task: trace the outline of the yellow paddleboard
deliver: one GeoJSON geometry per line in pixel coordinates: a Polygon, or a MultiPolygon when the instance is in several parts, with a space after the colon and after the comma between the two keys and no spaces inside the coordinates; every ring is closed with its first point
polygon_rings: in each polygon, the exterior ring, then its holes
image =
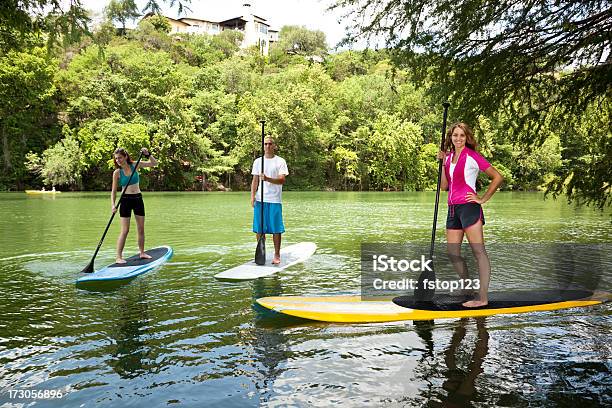
{"type": "Polygon", "coordinates": [[[57,194],[61,193],[61,191],[57,191],[49,190],[50,191],[44,190],[25,190],[25,193],[28,194],[32,195],[49,194],[57,194]]]}
{"type": "MultiPolygon", "coordinates": [[[[307,319],[328,322],[357,323],[386,322],[408,320],[428,320],[488,316],[500,314],[512,314],[563,309],[601,304],[612,300],[612,294],[607,292],[569,291],[575,296],[556,296],[557,301],[543,304],[527,304],[524,300],[511,307],[498,307],[493,300],[488,308],[469,309],[458,306],[453,308],[460,310],[441,310],[435,306],[430,310],[417,309],[399,306],[390,299],[373,301],[362,301],[360,296],[299,297],[295,296],[267,297],[257,299],[257,303],[264,307],[280,313],[307,319]],[[583,297],[576,299],[576,294],[583,297]]],[[[538,303],[542,293],[551,291],[533,291],[533,303],[538,303]]],[[[491,293],[491,298],[495,299],[495,294],[491,293]]]]}

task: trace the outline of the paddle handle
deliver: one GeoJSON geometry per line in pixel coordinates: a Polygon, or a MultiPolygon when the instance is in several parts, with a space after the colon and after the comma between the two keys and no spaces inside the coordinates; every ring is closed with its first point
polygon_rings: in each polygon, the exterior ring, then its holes
{"type": "MultiPolygon", "coordinates": [[[[94,261],[96,257],[103,242],[112,222],[117,211],[116,211],[112,213],[112,214],[107,224],[103,234],[98,244],[90,262],[86,268],[82,271],[89,271],[93,272],[93,267],[94,261]]],[[[127,188],[130,184],[132,178],[137,169],[143,155],[142,151],[141,151],[133,170],[126,184],[122,190],[121,195],[117,203],[117,210],[118,210],[121,204],[124,195],[127,188]]]]}
{"type": "MultiPolygon", "coordinates": [[[[262,151],[261,166],[261,170],[262,176],[264,173],[265,149],[265,120],[261,120],[261,147],[262,151]]],[[[261,232],[263,236],[265,236],[264,231],[264,182],[263,177],[260,181],[260,185],[261,193],[260,191],[261,203],[261,232]]]]}
{"type": "MultiPolygon", "coordinates": [[[[439,159],[438,166],[438,174],[436,192],[435,204],[433,222],[431,241],[429,259],[433,259],[434,248],[437,223],[437,218],[439,205],[439,201],[441,186],[442,168],[444,159],[439,159]]],[[[446,134],[447,121],[447,117],[448,109],[450,105],[447,101],[443,105],[444,109],[443,114],[443,122],[442,127],[440,147],[440,151],[444,151],[444,145],[446,134]]]]}

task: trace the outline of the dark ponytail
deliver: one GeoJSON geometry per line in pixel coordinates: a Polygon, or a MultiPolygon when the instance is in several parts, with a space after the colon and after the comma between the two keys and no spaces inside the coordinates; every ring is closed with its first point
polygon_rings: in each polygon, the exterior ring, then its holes
{"type": "Polygon", "coordinates": [[[133,162],[129,154],[126,149],[119,147],[121,148],[117,148],[114,152],[113,159],[114,162],[116,167],[120,167],[119,166],[114,157],[114,155],[119,154],[125,157],[128,164],[129,165],[131,165],[133,162]]]}

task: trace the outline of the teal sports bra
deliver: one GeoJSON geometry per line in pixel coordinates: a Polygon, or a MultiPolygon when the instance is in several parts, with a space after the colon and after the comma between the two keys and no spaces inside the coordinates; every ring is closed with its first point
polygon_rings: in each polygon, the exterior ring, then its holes
{"type": "MultiPolygon", "coordinates": [[[[134,173],[130,182],[130,185],[138,184],[139,182],[139,175],[138,171],[135,171],[135,169],[134,165],[130,164],[130,167],[133,173],[134,173]]],[[[126,184],[127,184],[130,177],[125,175],[122,168],[120,168],[120,183],[123,188],[126,184]]]]}

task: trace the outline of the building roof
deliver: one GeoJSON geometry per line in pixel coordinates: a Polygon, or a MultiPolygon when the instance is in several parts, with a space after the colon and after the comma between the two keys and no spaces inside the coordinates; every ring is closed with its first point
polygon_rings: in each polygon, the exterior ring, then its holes
{"type": "Polygon", "coordinates": [[[182,17],[177,20],[183,21],[184,20],[193,20],[197,21],[213,23],[217,23],[216,21],[201,19],[202,18],[188,17],[182,17]]]}
{"type": "MultiPolygon", "coordinates": [[[[176,19],[162,15],[164,17],[169,20],[171,20],[177,23],[183,24],[187,26],[191,25],[187,23],[180,20],[181,19],[176,19]]],[[[141,21],[145,19],[153,16],[157,14],[158,13],[148,12],[150,13],[146,13],[141,19],[141,21]]]]}
{"type": "MultiPolygon", "coordinates": [[[[228,25],[232,23],[236,23],[241,22],[246,23],[247,21],[244,16],[235,17],[221,21],[217,21],[209,20],[193,17],[183,17],[176,19],[164,15],[162,16],[177,23],[183,24],[189,27],[191,24],[182,20],[191,20],[223,25],[228,25]]],[[[268,24],[266,19],[255,15],[252,15],[258,19],[258,23],[271,27],[270,24],[268,24]]],[[[141,20],[152,16],[157,13],[149,12],[142,17],[141,20]]],[[[278,30],[269,29],[269,31],[278,32],[278,30]]]]}
{"type": "Polygon", "coordinates": [[[219,24],[227,24],[231,22],[234,22],[241,21],[245,23],[248,21],[241,16],[239,17],[235,17],[230,19],[224,20],[219,22],[219,24]]]}
{"type": "MultiPolygon", "coordinates": [[[[249,21],[244,17],[246,16],[239,16],[237,17],[236,17],[224,20],[219,22],[221,24],[222,24],[235,21],[236,20],[241,20],[245,22],[249,21]]],[[[257,18],[259,23],[269,26],[266,19],[264,18],[259,17],[255,15],[252,15],[257,18]]]]}

